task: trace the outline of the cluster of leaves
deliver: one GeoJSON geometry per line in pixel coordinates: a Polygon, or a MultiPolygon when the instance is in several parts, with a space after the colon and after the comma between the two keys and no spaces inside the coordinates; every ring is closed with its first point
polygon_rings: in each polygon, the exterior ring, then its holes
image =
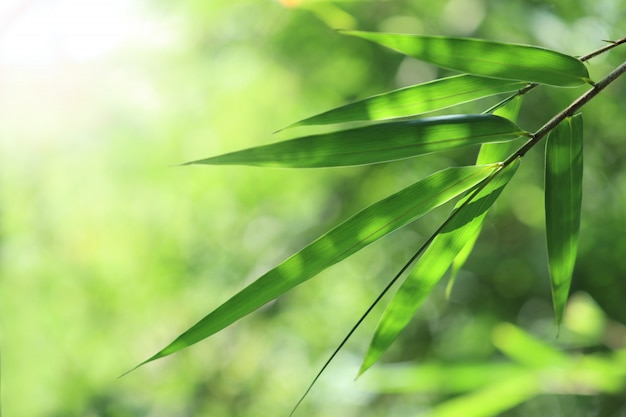
{"type": "MultiPolygon", "coordinates": [[[[383,366],[372,370],[364,379],[369,387],[379,393],[413,393],[455,395],[430,409],[428,415],[432,417],[451,417],[461,415],[469,417],[483,417],[496,416],[542,394],[575,395],[585,395],[601,393],[618,394],[623,391],[626,373],[626,353],[623,348],[612,352],[596,352],[581,354],[577,348],[583,338],[592,343],[600,343],[606,329],[604,313],[586,296],[575,293],[566,310],[565,326],[577,336],[564,345],[574,349],[570,352],[556,348],[509,323],[501,323],[494,327],[491,337],[491,344],[508,360],[483,362],[465,362],[445,363],[435,360],[427,361],[417,364],[399,364],[383,366]],[[592,317],[594,337],[589,334],[582,337],[584,330],[578,325],[572,322],[580,312],[592,317]]],[[[598,415],[615,415],[601,410],[598,415]]]]}
{"type": "MultiPolygon", "coordinates": [[[[299,121],[291,126],[335,124],[362,121],[380,121],[366,126],[306,136],[195,161],[188,164],[241,165],[294,168],[334,167],[384,163],[435,152],[481,145],[475,165],[449,168],[432,174],[364,209],[326,233],[237,293],[144,363],[158,359],[205,339],[361,249],[451,200],[460,198],[451,214],[393,279],[376,301],[407,271],[412,268],[383,313],[361,367],[360,374],[372,366],[391,345],[444,274],[451,268],[453,278],[470,254],[487,213],[516,172],[521,159],[528,150],[546,136],[545,187],[546,233],[556,324],[561,322],[575,263],[582,194],[582,117],[577,111],[601,90],[626,70],[623,65],[597,84],[591,81],[584,61],[595,54],[580,59],[554,51],[532,46],[500,43],[476,39],[392,34],[350,31],[344,33],[380,44],[412,57],[462,73],[457,75],[381,94],[299,121]],[[594,86],[588,92],[535,133],[526,131],[515,124],[524,94],[538,85],[559,87],[594,86]],[[427,117],[422,115],[504,92],[510,94],[498,104],[482,113],[427,117]],[[518,138],[527,138],[521,147],[518,138]]],[[[620,41],[611,43],[605,50],[617,45],[620,41]]]]}

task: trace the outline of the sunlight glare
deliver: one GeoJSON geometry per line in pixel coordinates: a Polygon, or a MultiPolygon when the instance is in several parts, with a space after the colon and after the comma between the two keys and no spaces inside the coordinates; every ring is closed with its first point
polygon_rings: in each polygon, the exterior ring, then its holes
{"type": "Polygon", "coordinates": [[[112,0],[108,1],[94,0],[87,1],[73,0],[63,0],[52,2],[29,2],[24,0],[11,2],[13,7],[4,6],[0,11],[0,21],[5,23],[0,29],[0,63],[5,66],[32,67],[51,66],[71,62],[85,62],[104,58],[122,47],[127,40],[133,37],[138,29],[139,17],[133,0],[112,0]]]}

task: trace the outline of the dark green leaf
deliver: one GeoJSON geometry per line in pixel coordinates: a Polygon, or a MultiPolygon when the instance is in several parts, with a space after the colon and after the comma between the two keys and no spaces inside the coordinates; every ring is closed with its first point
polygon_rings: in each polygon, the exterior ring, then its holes
{"type": "Polygon", "coordinates": [[[408,323],[439,280],[449,268],[454,259],[466,244],[468,238],[473,236],[482,223],[484,213],[489,209],[516,171],[519,164],[519,159],[497,173],[468,204],[460,205],[455,214],[452,218],[435,238],[419,260],[416,266],[403,283],[387,307],[378,325],[360,370],[361,374],[375,363],[389,347],[408,323]]]}
{"type": "Polygon", "coordinates": [[[300,121],[290,126],[316,125],[348,122],[366,120],[377,120],[416,115],[443,109],[448,107],[500,93],[515,91],[524,87],[526,83],[517,81],[480,77],[465,74],[432,81],[388,92],[337,108],[300,121]]]}
{"type": "Polygon", "coordinates": [[[409,35],[354,31],[344,31],[343,33],[372,41],[393,49],[412,57],[443,67],[467,73],[490,77],[525,81],[564,87],[578,86],[591,82],[586,66],[577,58],[558,52],[534,46],[494,42],[478,39],[450,37],[409,35]]]}
{"type": "Polygon", "coordinates": [[[303,137],[222,155],[188,163],[189,164],[234,165],[249,165],[279,167],[304,168],[346,166],[378,163],[408,158],[427,153],[452,149],[483,143],[508,141],[527,134],[509,120],[492,115],[456,115],[421,119],[410,121],[389,123],[323,134],[303,137]]]}
{"type": "Polygon", "coordinates": [[[546,216],[546,232],[554,308],[557,325],[561,322],[565,305],[567,300],[576,258],[582,196],[582,175],[583,169],[582,138],[582,115],[577,115],[565,120],[554,129],[548,137],[546,145],[545,206],[546,216]]]}
{"type": "Polygon", "coordinates": [[[197,323],[166,347],[144,363],[166,356],[200,341],[210,336],[331,266],[355,253],[359,250],[473,187],[488,177],[497,169],[497,165],[450,168],[436,173],[370,206],[328,232],[242,290],[197,323]]]}

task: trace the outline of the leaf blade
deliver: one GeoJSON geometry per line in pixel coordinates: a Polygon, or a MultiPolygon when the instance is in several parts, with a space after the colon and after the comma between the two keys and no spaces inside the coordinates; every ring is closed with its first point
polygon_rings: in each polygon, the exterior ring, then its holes
{"type": "Polygon", "coordinates": [[[235,165],[246,165],[291,168],[314,168],[361,165],[385,162],[408,158],[428,153],[459,148],[475,144],[508,141],[528,134],[509,120],[491,115],[456,115],[427,118],[409,121],[388,123],[329,133],[302,137],[267,145],[242,150],[184,164],[235,165]]]}
{"type": "Polygon", "coordinates": [[[206,316],[163,349],[139,365],[164,357],[198,342],[214,334],[284,293],[368,245],[471,188],[489,176],[496,169],[495,165],[447,168],[429,176],[402,190],[368,207],[331,230],[304,248],[239,292],[206,316]]]}
{"type": "MultiPolygon", "coordinates": [[[[514,150],[516,145],[513,141],[506,143],[501,143],[485,144],[481,145],[476,164],[480,165],[484,164],[504,161],[514,150]]],[[[474,231],[473,235],[469,235],[465,246],[455,258],[452,264],[449,281],[446,290],[446,297],[449,298],[454,284],[459,273],[472,251],[482,229],[482,224],[474,231]]],[[[513,121],[517,120],[523,99],[523,95],[517,95],[505,104],[494,111],[495,114],[513,121]]],[[[486,211],[483,216],[483,220],[486,215],[486,211]]]]}
{"type": "Polygon", "coordinates": [[[493,204],[516,171],[520,160],[516,160],[497,175],[482,189],[470,203],[459,207],[456,214],[435,238],[426,250],[411,273],[407,277],[388,305],[381,318],[360,369],[359,376],[376,362],[389,347],[408,323],[435,285],[451,265],[454,259],[463,248],[468,240],[481,225],[483,216],[489,208],[493,204]]]}
{"type": "Polygon", "coordinates": [[[410,35],[356,31],[342,31],[342,33],[372,41],[410,56],[442,67],[467,73],[490,77],[519,80],[563,87],[579,86],[590,82],[589,74],[584,64],[576,58],[553,50],[527,45],[495,42],[479,39],[451,37],[410,35]]]}
{"type": "Polygon", "coordinates": [[[519,374],[502,381],[496,382],[470,393],[450,399],[434,407],[430,413],[430,417],[454,417],[460,415],[467,417],[495,417],[500,415],[504,412],[533,398],[541,393],[541,387],[538,375],[531,372],[520,371],[519,374]]]}
{"type": "Polygon", "coordinates": [[[546,223],[546,235],[553,301],[557,326],[561,322],[572,279],[576,257],[582,198],[582,174],[583,170],[582,141],[582,118],[580,114],[567,119],[556,127],[549,135],[546,142],[545,201],[546,223]]]}
{"type": "Polygon", "coordinates": [[[527,83],[518,81],[480,77],[467,74],[461,74],[391,91],[377,95],[306,118],[289,126],[292,127],[310,125],[319,125],[368,120],[378,120],[419,115],[501,93],[514,91],[523,88],[527,83]]]}

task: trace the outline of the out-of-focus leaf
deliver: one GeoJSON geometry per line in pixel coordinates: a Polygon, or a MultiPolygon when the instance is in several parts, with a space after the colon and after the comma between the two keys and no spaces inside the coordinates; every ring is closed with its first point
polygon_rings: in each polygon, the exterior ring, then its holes
{"type": "Polygon", "coordinates": [[[570,287],[576,258],[582,196],[582,175],[583,169],[582,138],[582,115],[577,115],[563,121],[548,136],[546,146],[545,194],[546,233],[554,308],[557,325],[561,322],[570,287]]]}
{"type": "Polygon", "coordinates": [[[489,77],[519,80],[564,87],[579,86],[590,82],[589,74],[584,64],[576,58],[562,53],[538,47],[526,45],[494,42],[479,39],[435,36],[425,36],[354,31],[341,31],[343,33],[369,40],[398,51],[406,55],[443,67],[467,73],[489,77]]]}
{"type": "Polygon", "coordinates": [[[330,110],[294,123],[290,127],[309,125],[317,125],[339,123],[366,120],[377,120],[416,115],[438,110],[496,94],[518,90],[524,87],[526,83],[518,81],[473,76],[473,75],[464,74],[436,80],[388,92],[330,110]]]}
{"type": "Polygon", "coordinates": [[[226,154],[192,162],[187,164],[231,165],[250,165],[276,167],[305,168],[361,165],[384,162],[407,158],[427,153],[452,149],[483,143],[508,141],[527,134],[512,122],[504,118],[492,115],[454,115],[399,122],[395,122],[311,136],[303,137],[226,154]]]}
{"type": "Polygon", "coordinates": [[[568,358],[565,354],[551,346],[535,338],[519,328],[511,324],[504,323],[497,326],[493,332],[493,344],[501,351],[510,358],[527,367],[539,369],[549,367],[565,366],[568,362],[568,358]]]}
{"type": "MultiPolygon", "coordinates": [[[[469,203],[459,206],[454,215],[432,242],[419,260],[416,266],[403,283],[388,305],[378,325],[360,370],[360,375],[377,361],[388,348],[408,323],[439,280],[449,268],[454,259],[463,248],[468,240],[481,225],[483,215],[493,204],[516,171],[520,160],[516,160],[493,177],[490,181],[469,203]]],[[[471,194],[464,199],[470,198],[471,194]]]]}
{"type": "Polygon", "coordinates": [[[506,380],[496,382],[484,388],[466,395],[449,400],[433,408],[428,415],[430,417],[455,417],[459,416],[470,417],[491,417],[501,415],[501,413],[531,399],[541,393],[540,382],[535,374],[528,372],[506,380]]]}
{"type": "Polygon", "coordinates": [[[334,228],[265,274],[221,305],[181,335],[169,345],[141,364],[166,356],[200,341],[210,336],[331,266],[346,258],[380,238],[409,223],[424,214],[475,186],[496,171],[498,165],[449,168],[438,172],[368,207],[334,228]]]}
{"type": "MultiPolygon", "coordinates": [[[[518,145],[514,142],[483,144],[477,158],[477,164],[484,164],[504,161],[515,149],[518,145]]],[[[472,251],[476,241],[482,229],[482,225],[474,231],[473,235],[467,237],[467,241],[464,247],[455,258],[452,264],[449,281],[446,290],[446,296],[449,298],[457,276],[459,272],[465,263],[472,251]]],[[[517,119],[523,98],[523,95],[517,95],[504,105],[498,108],[494,112],[495,115],[506,118],[515,122],[517,119]]],[[[483,220],[487,213],[482,214],[483,220]]]]}
{"type": "Polygon", "coordinates": [[[477,389],[490,384],[516,377],[526,370],[520,365],[505,362],[448,364],[444,363],[430,362],[417,365],[409,364],[402,364],[386,365],[372,369],[363,377],[361,382],[367,387],[378,393],[396,393],[457,394],[477,389]]]}
{"type": "MultiPolygon", "coordinates": [[[[567,328],[577,334],[582,336],[591,344],[599,344],[603,342],[603,338],[607,338],[607,332],[611,332],[618,333],[614,329],[608,330],[610,321],[603,310],[589,294],[584,292],[579,292],[571,296],[564,313],[563,322],[567,328]]],[[[621,328],[623,337],[626,342],[626,328],[621,328]]],[[[619,336],[615,339],[619,340],[619,336]]]]}

